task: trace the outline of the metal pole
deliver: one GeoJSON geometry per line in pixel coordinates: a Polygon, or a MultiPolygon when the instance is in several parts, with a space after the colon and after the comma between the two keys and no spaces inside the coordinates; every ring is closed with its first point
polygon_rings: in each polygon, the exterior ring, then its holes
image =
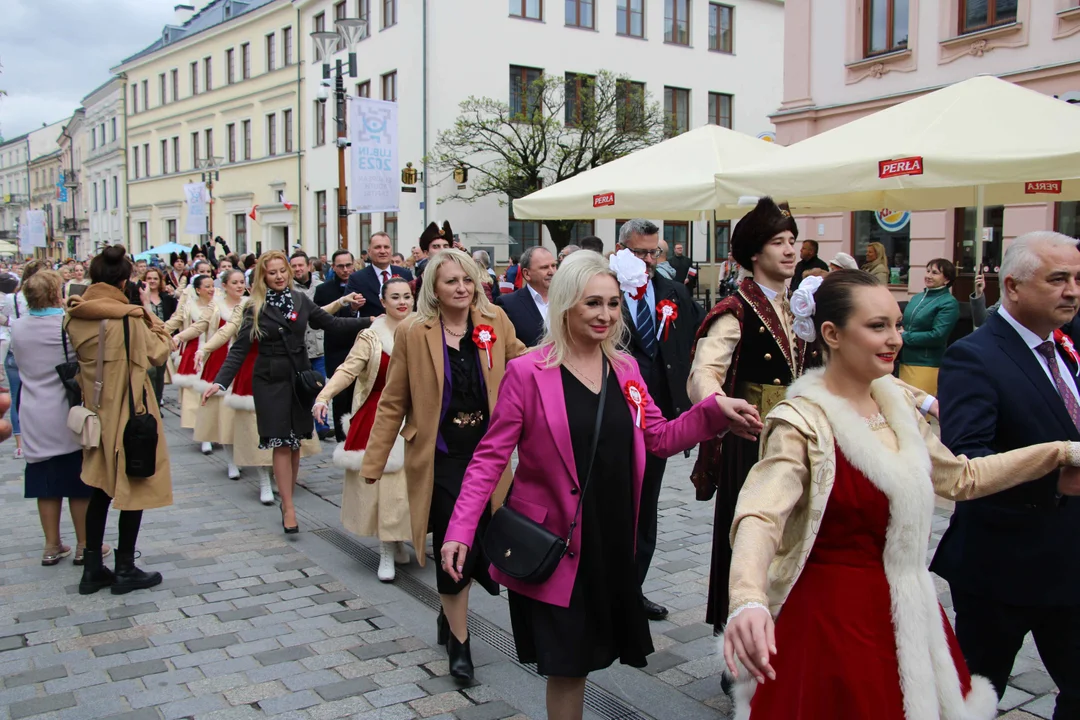
{"type": "MultiPolygon", "coordinates": [[[[335,93],[337,120],[338,156],[338,216],[339,248],[348,250],[348,209],[346,195],[345,157],[346,120],[345,113],[345,95],[342,65],[340,59],[337,63],[335,85],[335,93]]],[[[362,252],[362,247],[357,249],[362,252]]]]}
{"type": "Polygon", "coordinates": [[[207,188],[210,200],[208,210],[208,245],[212,245],[214,241],[213,228],[213,177],[212,173],[208,176],[207,188]]]}
{"type": "Polygon", "coordinates": [[[985,188],[982,184],[977,187],[977,200],[975,230],[975,264],[974,271],[976,275],[981,271],[983,256],[983,241],[985,202],[985,188]]]}

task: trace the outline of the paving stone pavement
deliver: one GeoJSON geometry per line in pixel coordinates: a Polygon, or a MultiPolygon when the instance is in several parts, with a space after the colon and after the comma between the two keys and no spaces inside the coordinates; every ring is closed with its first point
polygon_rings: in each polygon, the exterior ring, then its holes
{"type": "MultiPolygon", "coordinates": [[[[177,422],[172,390],[168,391],[165,416],[173,465],[175,505],[145,513],[139,544],[143,567],[163,572],[163,585],[124,596],[77,594],[79,571],[66,560],[56,567],[40,567],[41,533],[32,502],[22,498],[22,462],[11,459],[11,443],[4,444],[0,461],[0,720],[27,718],[147,720],[281,718],[391,720],[418,718],[477,720],[543,718],[543,683],[496,648],[474,641],[478,684],[463,689],[449,678],[444,650],[436,645],[433,612],[407,592],[408,582],[381,584],[370,570],[311,531],[337,527],[342,473],[330,464],[332,445],[302,463],[301,481],[309,492],[297,492],[300,536],[283,536],[277,508],[259,505],[254,478],[226,481],[221,453],[205,458],[177,422]]],[[[590,677],[597,687],[647,718],[727,718],[731,708],[718,682],[721,661],[710,629],[703,624],[712,528],[712,504],[695,502],[687,479],[692,461],[680,457],[670,462],[661,504],[660,543],[647,588],[650,597],[672,609],[668,620],[651,625],[657,651],[644,671],[618,666],[590,677]]],[[[1028,639],[1001,707],[1009,720],[1050,719],[1055,691],[1028,639]]],[[[473,593],[473,612],[508,634],[510,625],[505,598],[473,593]]],[[[398,571],[434,587],[431,562],[423,569],[413,564],[398,571]]],[[[949,510],[943,506],[934,521],[935,545],[946,524],[949,510]]],[[[74,546],[73,532],[67,519],[62,525],[66,542],[74,546]]],[[[112,513],[106,539],[115,545],[115,517],[112,513]]],[[[590,720],[605,717],[586,710],[590,720]]]]}

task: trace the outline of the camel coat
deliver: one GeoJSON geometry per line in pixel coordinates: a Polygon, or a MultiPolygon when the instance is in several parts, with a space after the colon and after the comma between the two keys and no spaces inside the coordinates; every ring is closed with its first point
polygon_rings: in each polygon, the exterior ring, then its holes
{"type": "MultiPolygon", "coordinates": [[[[402,322],[397,328],[386,385],[381,397],[360,473],[365,478],[381,478],[399,431],[405,442],[405,464],[414,548],[425,547],[434,482],[435,448],[441,422],[444,381],[443,330],[438,318],[428,321],[415,316],[402,322]]],[[[493,412],[507,362],[529,350],[516,336],[513,326],[501,308],[493,307],[495,317],[485,317],[474,307],[471,312],[472,326],[489,325],[494,329],[495,340],[491,349],[492,369],[488,368],[485,353],[481,350],[480,363],[488,397],[489,413],[493,412]]],[[[502,505],[512,476],[508,465],[492,497],[491,506],[494,510],[502,505]]],[[[423,564],[425,554],[418,552],[418,561],[423,564]]]]}
{"type": "Polygon", "coordinates": [[[171,469],[165,434],[152,384],[147,374],[148,367],[165,365],[171,348],[169,335],[160,319],[140,306],[131,305],[121,290],[102,283],[93,283],[83,295],[70,297],[66,304],[68,315],[66,327],[73,348],[78,356],[80,368],[78,375],[84,398],[92,402],[96,377],[96,363],[100,320],[107,319],[103,370],[101,404],[96,410],[101,424],[101,441],[98,448],[83,450],[82,480],[85,484],[102,490],[112,498],[114,507],[120,510],[144,510],[172,505],[171,469]],[[137,412],[143,409],[144,395],[146,408],[158,421],[158,442],[156,456],[156,474],[148,478],[129,479],[124,471],[125,459],[122,435],[130,414],[128,398],[129,370],[137,412]],[[129,318],[131,354],[129,363],[125,347],[122,319],[125,315],[129,318]]]}

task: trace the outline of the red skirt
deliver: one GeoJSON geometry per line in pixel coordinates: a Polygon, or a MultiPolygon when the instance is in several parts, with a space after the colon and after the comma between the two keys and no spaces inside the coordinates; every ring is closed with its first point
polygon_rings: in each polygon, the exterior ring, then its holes
{"type": "Polygon", "coordinates": [[[233,395],[249,397],[253,395],[252,386],[253,369],[258,353],[258,341],[252,343],[248,352],[231,386],[231,391],[233,395]]]}
{"type": "Polygon", "coordinates": [[[186,343],[181,355],[181,359],[176,372],[176,376],[197,376],[198,374],[194,356],[200,345],[199,338],[186,343]]]}
{"type": "Polygon", "coordinates": [[[375,418],[381,391],[373,392],[351,418],[345,444],[345,451],[361,451],[365,450],[375,418]]]}
{"type": "MultiPolygon", "coordinates": [[[[202,380],[208,383],[213,383],[219,371],[223,365],[227,357],[229,350],[228,344],[227,344],[216,350],[205,360],[201,377],[202,380]]],[[[219,327],[225,325],[225,320],[220,320],[219,327]]]]}

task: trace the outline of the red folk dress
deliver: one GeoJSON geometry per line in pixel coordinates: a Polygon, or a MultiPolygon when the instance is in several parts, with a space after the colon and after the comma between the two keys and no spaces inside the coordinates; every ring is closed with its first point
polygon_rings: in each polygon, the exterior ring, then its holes
{"type": "MultiPolygon", "coordinates": [[[[864,474],[852,466],[837,445],[835,482],[816,538],[806,564],[776,620],[776,645],[778,653],[772,660],[777,679],[758,686],[751,701],[751,720],[906,720],[890,594],[883,557],[890,514],[889,499],[864,474]]],[[[941,609],[941,618],[963,696],[967,697],[973,683],[950,624],[941,609]]],[[[933,686],[921,690],[934,693],[933,686]]]]}
{"type": "Polygon", "coordinates": [[[346,451],[365,451],[370,433],[373,426],[379,401],[386,382],[386,378],[390,357],[386,352],[382,352],[377,376],[368,397],[352,417],[349,422],[349,427],[344,447],[346,451]]]}

